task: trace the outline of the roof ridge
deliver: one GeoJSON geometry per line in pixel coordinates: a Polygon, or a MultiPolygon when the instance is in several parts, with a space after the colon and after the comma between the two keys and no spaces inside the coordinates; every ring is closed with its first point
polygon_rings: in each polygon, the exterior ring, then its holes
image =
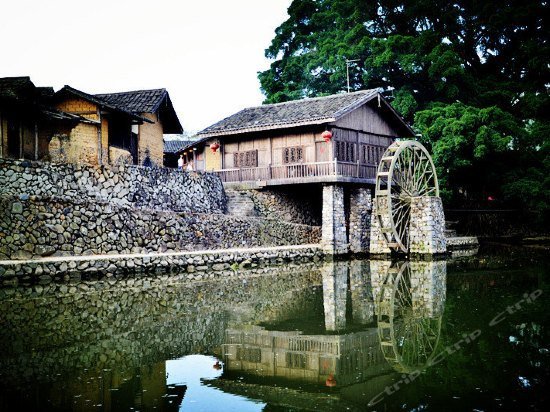
{"type": "Polygon", "coordinates": [[[241,110],[244,110],[262,107],[271,107],[275,106],[293,104],[302,103],[305,101],[311,101],[326,100],[339,97],[353,95],[364,94],[367,92],[371,92],[367,94],[371,94],[373,92],[379,90],[376,88],[372,89],[365,89],[353,92],[347,93],[338,93],[330,95],[325,96],[311,97],[306,97],[301,99],[291,100],[284,102],[265,104],[257,106],[250,106],[241,110]]]}
{"type": "Polygon", "coordinates": [[[120,94],[128,94],[142,92],[157,91],[161,91],[165,92],[166,90],[166,88],[157,88],[153,89],[145,89],[126,91],[119,92],[103,93],[99,93],[95,94],[95,96],[120,94]]]}

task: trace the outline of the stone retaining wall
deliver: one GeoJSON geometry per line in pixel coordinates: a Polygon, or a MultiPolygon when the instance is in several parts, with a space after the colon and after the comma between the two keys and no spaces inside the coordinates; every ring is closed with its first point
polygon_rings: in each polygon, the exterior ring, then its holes
{"type": "Polygon", "coordinates": [[[59,164],[24,160],[24,161],[0,158],[0,196],[13,196],[25,198],[32,196],[43,198],[58,198],[70,201],[100,201],[142,208],[210,213],[224,213],[226,205],[225,196],[222,183],[218,177],[207,173],[188,172],[164,168],[152,168],[135,166],[99,167],[70,164],[59,164]]]}
{"type": "Polygon", "coordinates": [[[318,243],[320,238],[320,228],[274,220],[235,217],[220,214],[184,213],[140,209],[98,201],[43,200],[32,197],[26,200],[0,197],[0,208],[2,215],[0,222],[0,259],[27,259],[39,257],[142,253],[219,249],[243,247],[293,245],[318,243]]]}
{"type": "Polygon", "coordinates": [[[48,284],[54,281],[59,282],[65,282],[83,279],[92,279],[130,277],[138,277],[145,273],[180,273],[185,272],[188,280],[200,280],[231,276],[236,270],[251,267],[255,267],[266,264],[281,264],[287,262],[319,262],[324,255],[320,247],[313,245],[302,245],[271,248],[240,249],[213,251],[165,253],[143,255],[125,255],[46,258],[22,261],[0,261],[0,285],[11,286],[21,284],[48,284]]]}

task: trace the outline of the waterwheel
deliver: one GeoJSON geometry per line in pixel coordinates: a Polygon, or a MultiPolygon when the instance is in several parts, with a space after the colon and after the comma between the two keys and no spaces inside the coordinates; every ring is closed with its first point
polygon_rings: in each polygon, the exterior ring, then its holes
{"type": "Polygon", "coordinates": [[[440,333],[442,315],[428,317],[422,307],[422,302],[414,302],[411,281],[411,270],[409,262],[395,262],[388,270],[388,274],[379,294],[377,305],[378,335],[382,352],[385,358],[395,370],[401,373],[410,373],[414,371],[422,370],[435,355],[440,333]]]}
{"type": "Polygon", "coordinates": [[[408,140],[394,142],[387,148],[382,157],[377,170],[375,191],[376,213],[381,232],[385,239],[389,248],[396,252],[409,253],[409,230],[411,207],[411,198],[421,196],[439,196],[439,190],[436,171],[430,155],[423,145],[416,141],[408,140]]]}

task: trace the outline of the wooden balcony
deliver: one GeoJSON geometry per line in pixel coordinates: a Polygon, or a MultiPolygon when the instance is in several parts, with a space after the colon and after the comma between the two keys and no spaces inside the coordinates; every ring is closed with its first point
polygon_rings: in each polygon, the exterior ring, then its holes
{"type": "Polygon", "coordinates": [[[334,160],[327,162],[301,163],[281,165],[270,165],[261,167],[224,169],[211,172],[218,175],[224,184],[229,185],[238,185],[245,184],[246,186],[257,187],[280,185],[314,183],[346,182],[353,183],[367,183],[374,184],[377,166],[374,164],[365,164],[357,162],[346,162],[334,160]]]}

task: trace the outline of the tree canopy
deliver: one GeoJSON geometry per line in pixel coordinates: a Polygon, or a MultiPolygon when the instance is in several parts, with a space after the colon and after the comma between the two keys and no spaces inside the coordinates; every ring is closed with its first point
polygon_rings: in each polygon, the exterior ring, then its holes
{"type": "Polygon", "coordinates": [[[447,204],[464,206],[481,205],[490,195],[503,205],[533,211],[538,218],[548,219],[550,165],[548,136],[549,126],[550,47],[548,41],[548,0],[490,0],[486,1],[456,0],[376,0],[294,0],[288,10],[289,18],[278,27],[265,55],[273,60],[269,69],[259,74],[262,91],[270,103],[342,92],[346,90],[346,60],[353,61],[348,63],[351,90],[381,87],[394,107],[411,123],[432,152],[441,178],[447,204]]]}

